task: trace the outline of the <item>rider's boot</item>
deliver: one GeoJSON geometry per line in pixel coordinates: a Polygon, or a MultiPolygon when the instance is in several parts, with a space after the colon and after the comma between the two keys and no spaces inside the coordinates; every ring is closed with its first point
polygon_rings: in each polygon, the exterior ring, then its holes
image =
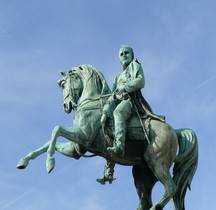
{"type": "Polygon", "coordinates": [[[107,150],[110,154],[120,156],[124,156],[125,139],[125,123],[118,123],[116,124],[115,125],[115,142],[113,147],[108,147],[107,150]]]}
{"type": "Polygon", "coordinates": [[[111,184],[115,178],[113,178],[114,173],[114,169],[115,165],[113,162],[107,161],[104,169],[104,177],[102,178],[98,178],[96,181],[103,185],[107,182],[109,182],[111,184]]]}

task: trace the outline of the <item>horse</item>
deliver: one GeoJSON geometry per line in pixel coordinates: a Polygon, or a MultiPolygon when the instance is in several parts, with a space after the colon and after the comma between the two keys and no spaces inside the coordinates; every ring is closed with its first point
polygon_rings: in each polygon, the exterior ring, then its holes
{"type": "MultiPolygon", "coordinates": [[[[86,156],[85,153],[90,151],[93,155],[97,155],[118,164],[132,166],[132,171],[134,182],[139,198],[139,204],[137,210],[162,210],[168,202],[173,199],[175,210],[185,210],[185,197],[187,189],[189,189],[198,164],[198,142],[195,132],[188,128],[174,129],[167,123],[151,118],[147,120],[149,121],[148,132],[149,142],[147,141],[137,116],[132,117],[127,122],[127,130],[125,150],[124,156],[115,156],[108,153],[107,149],[111,144],[106,135],[100,121],[103,107],[111,93],[107,83],[101,72],[91,65],[81,65],[66,72],[61,71],[62,77],[58,82],[63,92],[64,101],[63,105],[65,113],[70,113],[73,109],[75,113],[74,122],[74,127],[55,126],[52,132],[51,139],[43,146],[31,152],[20,160],[17,166],[18,170],[26,168],[30,161],[43,153],[47,152],[47,158],[46,162],[47,172],[50,173],[55,166],[55,160],[53,156],[56,150],[66,156],[78,159],[86,156]],[[152,191],[154,186],[158,181],[162,183],[165,190],[161,199],[153,205],[152,201],[152,191]],[[57,138],[61,136],[69,140],[69,142],[58,142],[57,138]],[[173,165],[173,173],[171,176],[170,169],[173,165]]],[[[144,124],[147,119],[142,119],[144,124]]]]}

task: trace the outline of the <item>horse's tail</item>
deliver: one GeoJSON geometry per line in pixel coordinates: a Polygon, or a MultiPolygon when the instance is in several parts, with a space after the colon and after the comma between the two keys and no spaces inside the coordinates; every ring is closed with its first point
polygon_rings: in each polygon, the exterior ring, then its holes
{"type": "Polygon", "coordinates": [[[188,187],[190,191],[190,185],[192,181],[194,175],[197,168],[198,160],[198,143],[196,135],[192,130],[188,129],[176,129],[175,131],[178,137],[179,147],[179,153],[176,158],[175,163],[173,170],[173,179],[175,183],[177,186],[177,191],[173,198],[175,209],[176,210],[185,210],[185,206],[184,201],[187,189],[188,187]]]}

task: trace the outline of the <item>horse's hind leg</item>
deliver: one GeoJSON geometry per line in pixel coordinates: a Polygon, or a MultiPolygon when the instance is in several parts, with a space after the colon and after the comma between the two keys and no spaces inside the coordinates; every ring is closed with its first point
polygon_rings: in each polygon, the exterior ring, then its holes
{"type": "MultiPolygon", "coordinates": [[[[165,164],[160,160],[156,160],[156,158],[155,157],[155,162],[150,161],[150,164],[149,164],[153,172],[159,181],[164,185],[165,191],[164,195],[163,196],[150,210],[162,210],[164,207],[170,200],[174,195],[176,191],[176,186],[169,172],[169,169],[167,165],[165,164]]],[[[154,157],[151,158],[154,159],[154,157]]]]}
{"type": "Polygon", "coordinates": [[[155,184],[157,180],[155,176],[151,171],[148,166],[148,165],[143,166],[139,165],[134,165],[133,168],[133,172],[134,182],[140,201],[137,210],[149,210],[152,206],[152,196],[151,198],[152,193],[152,189],[155,184]]]}
{"type": "Polygon", "coordinates": [[[49,142],[48,141],[45,145],[31,152],[27,155],[25,157],[21,158],[17,166],[18,169],[25,169],[28,165],[29,161],[34,159],[40,155],[46,152],[49,146],[49,142]]]}
{"type": "Polygon", "coordinates": [[[170,174],[169,170],[175,159],[177,150],[178,141],[177,137],[175,133],[170,126],[164,123],[162,123],[158,121],[152,121],[151,124],[150,137],[151,135],[151,144],[149,144],[145,152],[144,157],[150,168],[159,181],[162,183],[165,189],[164,195],[162,197],[150,210],[159,210],[163,209],[165,205],[169,202],[176,192],[177,188],[170,174]]]}
{"type": "Polygon", "coordinates": [[[165,192],[162,198],[155,204],[151,210],[160,210],[164,208],[164,207],[170,200],[174,195],[176,191],[176,186],[168,171],[164,171],[162,172],[158,172],[160,173],[159,177],[157,173],[157,176],[160,182],[164,185],[165,191],[165,192]]]}

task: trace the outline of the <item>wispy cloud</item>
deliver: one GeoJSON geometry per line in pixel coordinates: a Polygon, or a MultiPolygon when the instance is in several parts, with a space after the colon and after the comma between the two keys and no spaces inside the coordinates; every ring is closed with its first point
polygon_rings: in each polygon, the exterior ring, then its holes
{"type": "Polygon", "coordinates": [[[184,98],[189,96],[190,95],[191,95],[196,92],[203,88],[207,85],[212,82],[214,82],[215,79],[216,81],[216,74],[213,75],[207,79],[203,81],[190,90],[189,90],[182,95],[181,94],[178,98],[178,100],[182,100],[184,98]]]}
{"type": "MultiPolygon", "coordinates": [[[[44,179],[44,180],[39,183],[35,183],[30,189],[26,190],[22,193],[14,198],[13,198],[8,202],[2,205],[1,208],[3,210],[7,210],[14,209],[14,205],[15,207],[20,201],[24,201],[25,200],[29,198],[27,197],[32,197],[30,196],[39,189],[44,187],[47,184],[45,183],[49,183],[53,181],[53,179],[64,173],[66,173],[67,170],[68,172],[71,167],[71,164],[68,164],[68,165],[61,169],[57,172],[51,177],[48,177],[44,179]]],[[[18,186],[17,184],[16,187],[18,186]]]]}
{"type": "Polygon", "coordinates": [[[26,4],[0,1],[0,90],[1,158],[1,171],[10,169],[10,173],[1,174],[0,191],[1,196],[0,209],[5,210],[34,210],[85,209],[89,210],[128,209],[130,204],[139,202],[131,178],[131,170],[128,174],[122,170],[117,180],[112,186],[108,185],[102,187],[91,184],[99,176],[103,174],[103,161],[95,159],[89,161],[80,159],[78,163],[70,160],[67,166],[61,163],[54,173],[47,177],[40,174],[39,170],[35,165],[22,175],[17,171],[11,170],[14,165],[15,157],[31,148],[44,138],[50,137],[50,131],[55,121],[72,125],[72,115],[66,117],[62,111],[62,95],[56,84],[56,80],[59,79],[58,68],[65,70],[83,63],[99,66],[111,86],[115,76],[122,70],[118,60],[118,50],[121,44],[132,44],[135,48],[135,54],[143,65],[146,80],[146,84],[143,93],[156,113],[158,108],[164,111],[167,119],[175,125],[194,128],[198,133],[200,138],[200,163],[193,190],[190,195],[190,209],[208,208],[212,196],[203,196],[203,191],[209,195],[215,195],[215,190],[211,188],[214,178],[215,171],[213,158],[215,147],[214,138],[216,107],[215,91],[216,76],[213,72],[216,67],[214,62],[215,52],[215,5],[213,1],[204,2],[200,0],[175,3],[169,0],[165,5],[163,2],[139,1],[135,4],[131,2],[117,3],[113,0],[103,5],[97,1],[90,3],[80,1],[48,4],[44,1],[30,1],[26,4]],[[200,181],[207,172],[208,179],[204,180],[205,184],[200,185],[200,181]],[[110,202],[114,196],[117,202],[110,202]],[[141,56],[137,55],[136,52],[141,52],[141,56]],[[132,197],[127,199],[130,192],[132,197]],[[203,68],[206,64],[210,68],[203,68]],[[121,192],[122,198],[118,197],[121,192]]]}

